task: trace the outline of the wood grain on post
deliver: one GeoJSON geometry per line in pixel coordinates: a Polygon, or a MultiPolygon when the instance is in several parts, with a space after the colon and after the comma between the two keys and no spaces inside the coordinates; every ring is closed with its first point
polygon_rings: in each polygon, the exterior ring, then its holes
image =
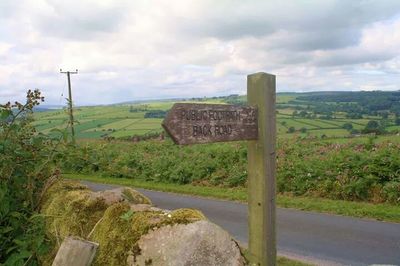
{"type": "Polygon", "coordinates": [[[52,266],[90,266],[95,256],[99,244],[71,237],[67,237],[63,241],[53,262],[52,266]]]}
{"type": "Polygon", "coordinates": [[[248,185],[249,249],[251,265],[271,266],[276,265],[276,209],[275,205],[276,195],[276,184],[275,180],[276,164],[276,156],[275,152],[276,140],[276,118],[275,109],[276,85],[275,76],[267,73],[258,73],[247,76],[247,89],[248,105],[258,107],[258,140],[248,141],[248,185]]]}

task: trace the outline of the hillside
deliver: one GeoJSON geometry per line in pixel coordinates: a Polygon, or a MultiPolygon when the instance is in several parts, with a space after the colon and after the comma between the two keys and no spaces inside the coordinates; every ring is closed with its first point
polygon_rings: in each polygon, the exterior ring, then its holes
{"type": "MultiPolygon", "coordinates": [[[[277,93],[277,128],[279,137],[284,138],[297,134],[303,137],[316,138],[339,138],[353,136],[362,133],[397,133],[400,129],[400,121],[396,114],[400,114],[400,92],[386,92],[377,91],[373,92],[324,92],[302,93],[277,93]],[[367,125],[371,120],[378,122],[370,125],[372,130],[366,130],[367,125]]],[[[107,137],[119,138],[148,135],[156,135],[162,132],[161,123],[167,112],[175,102],[170,100],[136,103],[124,103],[112,105],[81,107],[73,109],[76,122],[75,127],[77,138],[84,139],[97,139],[107,137]]],[[[38,131],[48,133],[54,128],[63,128],[67,126],[68,116],[65,110],[52,110],[35,113],[36,119],[35,125],[38,131]]],[[[182,100],[178,102],[201,102],[214,103],[245,104],[246,96],[231,95],[231,96],[207,98],[195,98],[182,100]]]]}

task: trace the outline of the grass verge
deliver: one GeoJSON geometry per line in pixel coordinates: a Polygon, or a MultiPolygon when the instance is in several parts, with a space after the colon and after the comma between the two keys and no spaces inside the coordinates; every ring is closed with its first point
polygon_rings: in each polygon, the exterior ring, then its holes
{"type": "Polygon", "coordinates": [[[308,264],[306,263],[294,260],[283,257],[278,257],[277,260],[277,265],[280,266],[312,266],[312,264],[308,264]]]}
{"type": "MultiPolygon", "coordinates": [[[[300,210],[320,212],[362,218],[369,218],[383,221],[396,222],[400,222],[400,206],[388,204],[374,204],[362,202],[352,202],[348,201],[306,197],[295,197],[283,195],[278,195],[277,200],[278,207],[291,208],[300,210]]],[[[123,178],[102,177],[94,175],[72,174],[63,174],[64,178],[75,179],[107,184],[112,184],[137,187],[139,188],[184,194],[244,202],[247,202],[247,190],[244,188],[231,188],[205,187],[189,185],[182,185],[167,183],[158,183],[147,181],[123,178]]]]}

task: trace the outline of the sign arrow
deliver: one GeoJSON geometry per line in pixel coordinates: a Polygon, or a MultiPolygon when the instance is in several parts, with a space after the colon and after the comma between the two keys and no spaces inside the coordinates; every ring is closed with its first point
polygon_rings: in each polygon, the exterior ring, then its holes
{"type": "Polygon", "coordinates": [[[184,145],[200,143],[207,143],[246,140],[256,140],[258,136],[257,111],[256,107],[217,104],[175,103],[162,124],[163,127],[176,144],[184,145]]]}

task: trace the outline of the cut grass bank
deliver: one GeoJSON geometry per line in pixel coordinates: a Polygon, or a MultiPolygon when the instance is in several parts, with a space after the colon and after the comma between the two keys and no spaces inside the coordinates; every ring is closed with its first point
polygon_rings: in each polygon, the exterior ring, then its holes
{"type": "MultiPolygon", "coordinates": [[[[355,202],[317,198],[301,197],[295,197],[283,195],[278,195],[277,200],[278,207],[298,209],[300,210],[321,212],[362,218],[369,218],[383,221],[396,222],[400,222],[400,206],[388,204],[375,204],[359,202],[355,202]]],[[[189,185],[182,185],[167,183],[158,183],[132,179],[124,178],[103,177],[94,175],[72,174],[64,174],[64,178],[83,180],[100,183],[120,185],[161,191],[178,193],[206,197],[245,202],[247,201],[247,190],[244,188],[231,188],[208,187],[189,185]]]]}

